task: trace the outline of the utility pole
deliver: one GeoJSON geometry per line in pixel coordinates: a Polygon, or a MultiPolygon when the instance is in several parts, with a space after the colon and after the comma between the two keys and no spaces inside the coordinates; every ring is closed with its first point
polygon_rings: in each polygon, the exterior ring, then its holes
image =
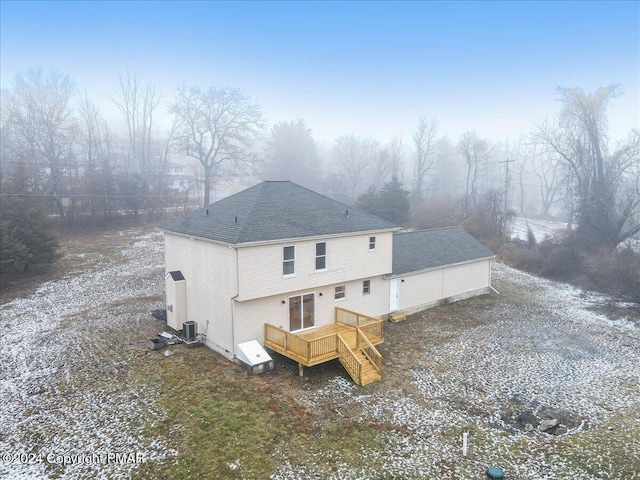
{"type": "Polygon", "coordinates": [[[508,201],[508,196],[511,178],[509,168],[509,163],[516,161],[512,159],[508,159],[497,163],[505,163],[505,188],[504,205],[503,226],[502,225],[503,232],[503,243],[506,243],[507,239],[507,227],[508,201]]]}

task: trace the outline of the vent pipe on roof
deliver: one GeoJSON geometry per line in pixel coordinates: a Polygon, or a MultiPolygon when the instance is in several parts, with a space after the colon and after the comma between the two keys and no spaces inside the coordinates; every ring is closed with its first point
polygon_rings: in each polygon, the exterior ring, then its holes
{"type": "Polygon", "coordinates": [[[238,217],[237,216],[233,217],[235,218],[235,222],[237,225],[238,221],[238,217]]]}
{"type": "Polygon", "coordinates": [[[349,215],[349,212],[350,211],[346,210],[345,213],[345,214],[348,218],[349,215]]]}
{"type": "Polygon", "coordinates": [[[206,209],[206,216],[210,215],[209,214],[209,209],[206,209]]]}

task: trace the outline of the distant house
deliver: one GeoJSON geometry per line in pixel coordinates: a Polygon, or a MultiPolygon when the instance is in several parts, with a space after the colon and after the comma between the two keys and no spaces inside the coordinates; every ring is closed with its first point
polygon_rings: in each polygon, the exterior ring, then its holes
{"type": "Polygon", "coordinates": [[[286,182],[263,182],[161,226],[165,233],[165,259],[168,326],[180,331],[184,321],[195,321],[205,344],[231,359],[235,357],[238,344],[254,340],[309,367],[338,357],[357,383],[364,385],[380,378],[382,363],[375,345],[383,341],[383,321],[393,312],[413,312],[444,301],[488,293],[491,281],[490,266],[494,254],[459,227],[402,233],[398,226],[292,183],[286,182]]]}
{"type": "Polygon", "coordinates": [[[191,175],[189,175],[185,166],[170,161],[165,164],[165,181],[168,188],[176,190],[183,190],[194,184],[197,180],[191,175]]]}

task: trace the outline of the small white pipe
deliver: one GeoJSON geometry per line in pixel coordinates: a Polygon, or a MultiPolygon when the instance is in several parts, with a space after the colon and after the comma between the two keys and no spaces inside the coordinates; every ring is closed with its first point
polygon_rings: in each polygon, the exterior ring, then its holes
{"type": "Polygon", "coordinates": [[[464,432],[463,435],[463,456],[467,456],[468,446],[468,432],[464,432]]]}
{"type": "Polygon", "coordinates": [[[491,290],[493,290],[496,294],[500,295],[500,291],[499,293],[494,287],[490,285],[491,290]]]}

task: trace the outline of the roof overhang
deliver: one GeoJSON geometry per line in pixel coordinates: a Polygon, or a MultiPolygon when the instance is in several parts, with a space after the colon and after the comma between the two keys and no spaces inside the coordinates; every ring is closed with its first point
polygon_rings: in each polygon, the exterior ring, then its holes
{"type": "Polygon", "coordinates": [[[173,235],[194,240],[201,241],[237,248],[266,245],[279,244],[286,244],[295,242],[321,240],[325,239],[334,238],[346,237],[358,235],[366,235],[382,233],[392,233],[402,229],[399,227],[374,230],[340,233],[321,235],[278,239],[262,241],[238,243],[234,244],[199,236],[192,235],[176,232],[172,230],[156,227],[164,232],[173,235]]]}
{"type": "Polygon", "coordinates": [[[441,265],[422,269],[400,273],[395,274],[393,273],[384,276],[385,279],[398,278],[405,276],[413,275],[452,267],[467,264],[488,260],[492,260],[496,257],[495,255],[491,256],[483,257],[465,261],[441,265]]]}

